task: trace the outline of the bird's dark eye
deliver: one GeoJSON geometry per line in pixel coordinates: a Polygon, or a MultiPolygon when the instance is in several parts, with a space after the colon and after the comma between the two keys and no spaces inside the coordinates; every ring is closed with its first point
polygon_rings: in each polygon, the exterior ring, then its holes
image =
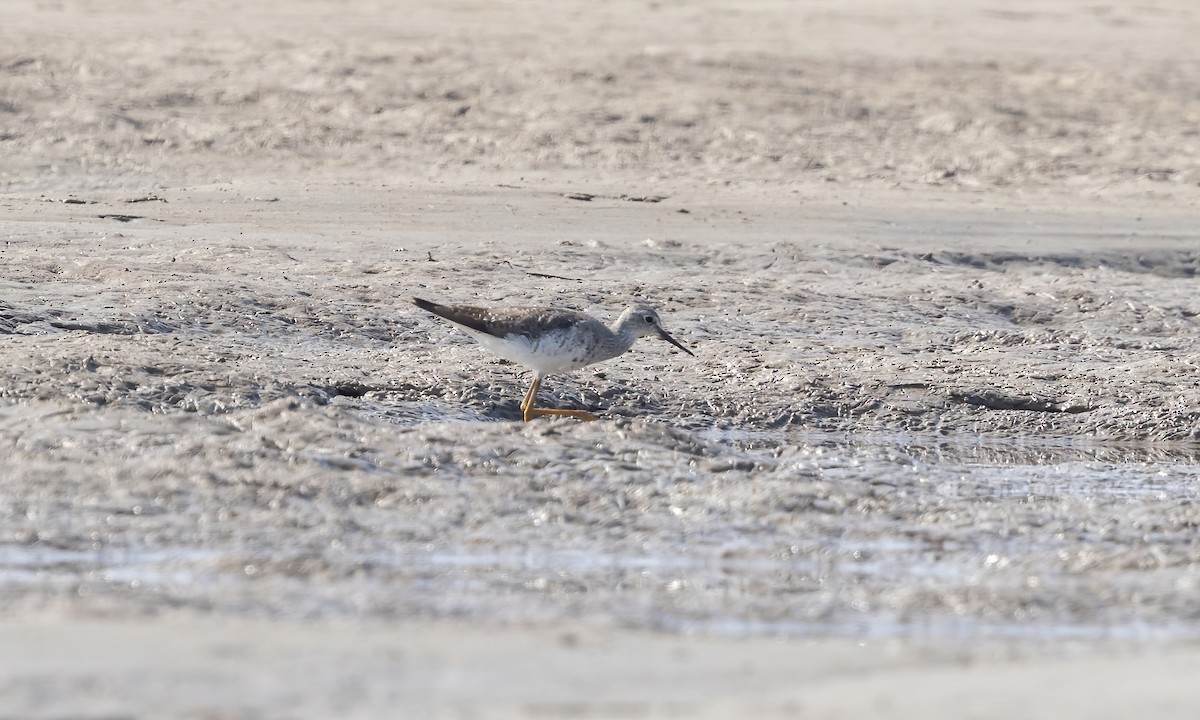
{"type": "Polygon", "coordinates": [[[644,317],[644,319],[647,324],[652,324],[656,321],[655,320],[653,316],[648,315],[644,317]]]}

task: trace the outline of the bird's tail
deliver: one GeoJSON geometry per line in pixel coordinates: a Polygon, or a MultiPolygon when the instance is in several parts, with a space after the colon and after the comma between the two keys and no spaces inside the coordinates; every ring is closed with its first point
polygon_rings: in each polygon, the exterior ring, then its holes
{"type": "Polygon", "coordinates": [[[414,304],[421,309],[434,314],[440,314],[437,309],[441,307],[439,304],[416,297],[412,297],[414,304]]]}

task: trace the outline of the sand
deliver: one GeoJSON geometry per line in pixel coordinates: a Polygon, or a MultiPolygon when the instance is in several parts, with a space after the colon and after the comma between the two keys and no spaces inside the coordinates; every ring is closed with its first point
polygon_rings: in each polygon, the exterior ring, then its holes
{"type": "Polygon", "coordinates": [[[1200,659],[1200,550],[1195,541],[1200,445],[1198,252],[1200,65],[1179,53],[1200,30],[1200,13],[1184,1],[1125,7],[1068,2],[650,3],[311,3],[282,4],[0,3],[0,608],[0,716],[27,717],[987,717],[1189,717],[1199,692],[1183,673],[1200,659]],[[598,412],[602,420],[518,422],[527,375],[409,304],[412,296],[480,304],[558,304],[613,319],[632,297],[651,301],[696,358],[647,339],[626,356],[544,384],[543,403],[598,412]]]}

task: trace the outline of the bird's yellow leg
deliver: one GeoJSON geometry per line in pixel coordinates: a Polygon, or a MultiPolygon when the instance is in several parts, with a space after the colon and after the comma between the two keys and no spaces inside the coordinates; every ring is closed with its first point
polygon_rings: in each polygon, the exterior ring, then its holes
{"type": "Polygon", "coordinates": [[[540,378],[535,376],[529,388],[521,401],[520,408],[525,416],[526,423],[531,418],[526,413],[532,406],[541,382],[540,378]]]}
{"type": "Polygon", "coordinates": [[[533,407],[541,382],[540,378],[535,377],[529,389],[526,393],[521,403],[524,422],[528,422],[534,418],[544,416],[565,416],[587,421],[599,419],[594,414],[582,410],[537,409],[533,407]]]}

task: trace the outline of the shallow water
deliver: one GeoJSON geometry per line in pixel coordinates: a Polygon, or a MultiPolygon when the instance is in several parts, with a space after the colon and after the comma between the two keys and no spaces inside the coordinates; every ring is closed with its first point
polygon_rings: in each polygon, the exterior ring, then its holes
{"type": "Polygon", "coordinates": [[[241,446],[248,432],[287,448],[287,412],[272,432],[269,414],[235,420],[206,481],[164,468],[206,418],[162,419],[151,441],[141,428],[141,457],[120,451],[123,439],[71,414],[42,416],[72,426],[67,454],[109,452],[117,467],[67,497],[9,497],[3,508],[16,530],[0,548],[0,604],[52,603],[137,613],[195,612],[302,618],[439,617],[518,623],[570,619],[673,631],[745,635],[890,637],[1183,639],[1200,636],[1195,507],[1200,496],[1196,447],[1186,444],[1118,445],[1050,440],[1001,441],[908,433],[849,434],[790,431],[681,430],[644,422],[454,423],[412,428],[346,402],[310,411],[328,418],[313,429],[324,445],[273,451],[241,446]],[[280,459],[294,468],[289,479],[260,472],[280,459]],[[346,443],[374,448],[356,458],[346,443]],[[350,427],[342,437],[329,427],[350,427]]]}

